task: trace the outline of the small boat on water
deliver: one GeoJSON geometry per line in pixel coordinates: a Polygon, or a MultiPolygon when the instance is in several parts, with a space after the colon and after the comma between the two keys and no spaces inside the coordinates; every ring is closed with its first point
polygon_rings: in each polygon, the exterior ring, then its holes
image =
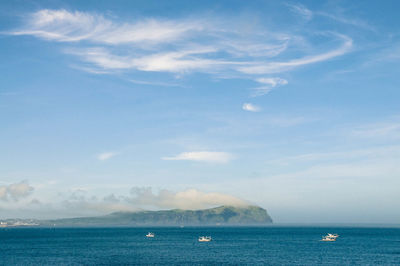
{"type": "Polygon", "coordinates": [[[340,236],[337,234],[332,234],[328,233],[327,235],[323,237],[320,241],[324,241],[331,242],[336,241],[336,239],[340,236]]]}
{"type": "Polygon", "coordinates": [[[198,240],[200,242],[210,242],[212,240],[211,236],[200,236],[198,240]]]}
{"type": "Polygon", "coordinates": [[[155,234],[151,232],[150,232],[145,236],[149,238],[154,238],[155,236],[155,234]]]}
{"type": "Polygon", "coordinates": [[[334,234],[328,233],[327,236],[331,238],[335,238],[335,239],[339,237],[339,235],[338,234],[334,234]]]}
{"type": "Polygon", "coordinates": [[[331,238],[326,236],[324,237],[319,241],[327,241],[332,242],[337,240],[335,238],[331,238]]]}

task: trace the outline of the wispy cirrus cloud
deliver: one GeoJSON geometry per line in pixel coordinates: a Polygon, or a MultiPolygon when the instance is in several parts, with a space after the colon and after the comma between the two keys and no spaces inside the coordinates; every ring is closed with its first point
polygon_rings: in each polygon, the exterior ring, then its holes
{"type": "Polygon", "coordinates": [[[260,78],[256,79],[256,81],[263,84],[270,85],[271,87],[275,87],[279,85],[284,85],[288,84],[288,81],[284,79],[275,77],[276,78],[260,78]]]}
{"type": "Polygon", "coordinates": [[[183,152],[175,156],[169,157],[164,157],[161,159],[166,160],[174,160],[181,161],[179,160],[188,161],[206,162],[211,163],[226,163],[232,160],[235,157],[231,154],[226,152],[221,152],[201,151],[196,151],[192,152],[183,152]]]}
{"type": "Polygon", "coordinates": [[[324,12],[318,11],[320,12],[315,12],[315,14],[344,24],[350,25],[367,30],[373,31],[377,30],[374,27],[365,21],[360,19],[350,18],[346,17],[342,15],[331,13],[324,12]]]}
{"type": "MultiPolygon", "coordinates": [[[[330,32],[325,32],[331,39],[342,42],[338,48],[309,54],[305,51],[301,52],[294,59],[292,52],[290,57],[284,55],[285,60],[278,58],[294,49],[301,50],[297,40],[304,38],[288,32],[274,32],[261,27],[254,27],[250,30],[241,30],[241,27],[232,27],[232,23],[238,23],[228,18],[195,17],[170,19],[152,18],[137,19],[132,21],[122,21],[117,18],[108,18],[103,15],[95,13],[76,11],[44,9],[31,13],[21,27],[7,32],[12,35],[28,35],[49,41],[68,43],[74,43],[73,47],[63,48],[64,52],[75,56],[85,63],[81,66],[74,67],[89,72],[99,74],[117,71],[165,72],[176,74],[195,72],[201,72],[216,75],[228,74],[237,78],[250,79],[254,80],[255,76],[285,72],[301,66],[325,61],[349,52],[352,46],[352,39],[346,35],[330,32]]],[[[312,12],[302,6],[292,4],[291,8],[297,12],[310,17],[312,12]]],[[[261,95],[267,93],[269,88],[276,86],[271,82],[259,90],[261,95]]]]}
{"type": "Polygon", "coordinates": [[[334,34],[343,41],[341,47],[322,53],[286,61],[266,63],[262,62],[247,66],[240,67],[239,71],[249,74],[270,74],[283,72],[291,70],[291,69],[305,65],[316,63],[328,60],[338,56],[340,56],[350,51],[353,45],[353,40],[347,36],[339,34],[334,34]]]}
{"type": "Polygon", "coordinates": [[[318,10],[314,11],[310,10],[305,6],[301,4],[297,3],[296,4],[290,3],[285,3],[290,9],[294,13],[299,15],[307,21],[311,20],[313,17],[317,16],[329,19],[340,23],[354,26],[366,30],[375,31],[375,28],[367,22],[363,20],[358,18],[354,18],[353,14],[349,15],[351,16],[343,14],[344,10],[339,8],[335,10],[331,10],[328,12],[318,10]]]}
{"type": "Polygon", "coordinates": [[[267,94],[274,88],[280,86],[287,85],[288,83],[288,81],[284,79],[277,77],[272,77],[268,78],[258,78],[254,81],[256,81],[261,84],[263,84],[263,86],[252,88],[253,91],[252,94],[253,97],[261,96],[267,94]]]}
{"type": "Polygon", "coordinates": [[[28,18],[26,27],[9,32],[14,35],[32,35],[41,38],[61,42],[71,42],[88,41],[96,43],[103,43],[116,45],[120,44],[139,43],[159,43],[170,42],[179,38],[190,31],[195,31],[202,30],[202,26],[194,22],[186,21],[180,21],[147,19],[133,23],[120,23],[107,19],[103,16],[98,14],[85,12],[61,10],[53,10],[45,9],[33,13],[28,18]]]}
{"type": "Polygon", "coordinates": [[[91,47],[93,48],[79,49],[72,49],[66,50],[66,53],[78,56],[85,61],[88,62],[101,69],[119,70],[120,69],[135,69],[148,72],[164,72],[181,73],[191,71],[200,71],[205,72],[218,69],[224,65],[228,65],[232,63],[227,61],[212,59],[207,59],[199,57],[201,55],[215,52],[215,49],[204,47],[200,47],[199,49],[185,50],[174,52],[165,52],[150,54],[136,55],[132,54],[118,55],[114,54],[108,49],[100,47],[91,47]]]}
{"type": "Polygon", "coordinates": [[[286,4],[294,13],[298,14],[304,18],[304,19],[308,20],[312,19],[313,15],[313,12],[304,6],[300,4],[296,4],[286,3],[286,4]]]}

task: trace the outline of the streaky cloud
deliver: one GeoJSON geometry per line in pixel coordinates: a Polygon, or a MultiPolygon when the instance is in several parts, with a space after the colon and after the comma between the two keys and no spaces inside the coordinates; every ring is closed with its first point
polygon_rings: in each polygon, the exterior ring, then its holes
{"type": "MultiPolygon", "coordinates": [[[[246,79],[254,79],[254,75],[279,73],[291,70],[298,67],[331,59],[349,52],[352,45],[352,38],[338,33],[329,33],[325,34],[342,40],[343,44],[338,48],[325,52],[284,61],[275,58],[294,48],[298,50],[298,40],[303,38],[290,33],[272,32],[266,29],[254,28],[249,32],[236,28],[232,28],[233,19],[225,18],[193,17],[169,19],[143,18],[125,22],[114,18],[107,18],[101,14],[77,11],[43,9],[32,13],[21,27],[8,32],[13,35],[30,35],[44,40],[69,43],[75,43],[73,47],[64,49],[65,53],[77,56],[85,63],[81,70],[97,74],[108,74],[118,70],[124,71],[163,72],[175,74],[180,74],[192,72],[201,72],[216,76],[223,75],[246,79]]],[[[309,17],[312,12],[300,5],[288,5],[295,11],[309,17]]],[[[258,88],[258,95],[265,94],[274,86],[270,85],[258,88]]]]}
{"type": "Polygon", "coordinates": [[[359,19],[349,18],[345,17],[341,15],[336,15],[332,13],[322,12],[316,12],[315,14],[320,16],[325,17],[338,22],[345,24],[350,25],[367,30],[373,31],[377,31],[376,30],[373,26],[369,24],[365,21],[359,19]]]}
{"type": "Polygon", "coordinates": [[[113,157],[114,157],[120,153],[117,152],[105,152],[101,153],[96,156],[98,160],[103,161],[110,159],[113,157]]]}
{"type": "Polygon", "coordinates": [[[279,85],[284,85],[288,84],[288,81],[284,79],[277,77],[273,77],[275,78],[260,78],[256,79],[256,81],[263,84],[270,85],[271,87],[275,87],[279,85]]]}
{"type": "Polygon", "coordinates": [[[274,88],[280,86],[287,85],[288,83],[288,81],[284,79],[277,77],[270,77],[268,78],[258,78],[254,81],[258,81],[256,82],[263,84],[263,86],[252,88],[253,92],[252,92],[251,96],[256,97],[261,96],[267,94],[274,88]]]}
{"type": "Polygon", "coordinates": [[[210,163],[226,163],[232,160],[233,159],[233,155],[229,153],[225,152],[221,152],[201,151],[194,151],[192,152],[183,152],[175,156],[169,157],[165,157],[161,158],[164,160],[185,161],[209,162],[210,163]]]}
{"type": "Polygon", "coordinates": [[[300,4],[294,4],[286,3],[286,4],[291,10],[297,14],[298,14],[304,18],[304,19],[308,20],[312,19],[313,15],[313,12],[304,6],[300,4]]]}
{"type": "Polygon", "coordinates": [[[200,30],[202,29],[200,24],[187,21],[176,22],[171,20],[163,20],[147,19],[134,23],[120,23],[114,22],[100,15],[86,12],[74,11],[71,12],[64,9],[58,10],[43,9],[32,14],[29,18],[27,27],[10,32],[14,35],[31,35],[49,40],[64,42],[77,42],[86,40],[97,43],[113,44],[114,45],[131,43],[152,42],[168,42],[182,37],[182,35],[192,30],[200,30]]]}
{"type": "Polygon", "coordinates": [[[248,74],[267,74],[278,73],[288,71],[296,67],[315,63],[325,61],[344,54],[348,52],[352,48],[353,44],[353,40],[347,36],[339,34],[334,34],[344,41],[339,48],[323,53],[319,54],[291,60],[287,61],[266,63],[256,63],[251,66],[238,67],[238,71],[248,74]]]}

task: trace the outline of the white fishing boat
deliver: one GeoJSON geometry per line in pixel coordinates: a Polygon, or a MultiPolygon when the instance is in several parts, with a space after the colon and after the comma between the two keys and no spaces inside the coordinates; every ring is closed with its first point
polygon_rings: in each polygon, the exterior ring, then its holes
{"type": "Polygon", "coordinates": [[[154,238],[155,236],[155,234],[151,232],[150,232],[145,236],[149,238],[154,238]]]}
{"type": "Polygon", "coordinates": [[[319,241],[327,241],[331,242],[336,241],[336,238],[331,238],[326,236],[324,237],[319,241]]]}
{"type": "Polygon", "coordinates": [[[212,240],[211,236],[200,236],[198,240],[200,242],[210,242],[212,240]]]}
{"type": "Polygon", "coordinates": [[[331,238],[335,238],[335,239],[339,237],[339,235],[338,234],[334,234],[328,233],[327,236],[331,238]]]}
{"type": "Polygon", "coordinates": [[[327,235],[323,237],[320,241],[324,241],[331,242],[336,241],[336,239],[340,236],[337,234],[332,234],[328,233],[327,235]]]}

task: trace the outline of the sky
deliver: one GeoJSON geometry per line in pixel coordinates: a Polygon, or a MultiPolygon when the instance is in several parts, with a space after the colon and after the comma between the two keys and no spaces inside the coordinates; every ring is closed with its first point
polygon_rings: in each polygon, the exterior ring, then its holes
{"type": "Polygon", "coordinates": [[[13,0],[0,2],[0,218],[48,218],[99,215],[117,211],[153,210],[174,208],[199,209],[222,205],[239,205],[254,204],[265,208],[276,223],[400,223],[400,183],[400,34],[399,1],[58,1],[13,0]]]}

